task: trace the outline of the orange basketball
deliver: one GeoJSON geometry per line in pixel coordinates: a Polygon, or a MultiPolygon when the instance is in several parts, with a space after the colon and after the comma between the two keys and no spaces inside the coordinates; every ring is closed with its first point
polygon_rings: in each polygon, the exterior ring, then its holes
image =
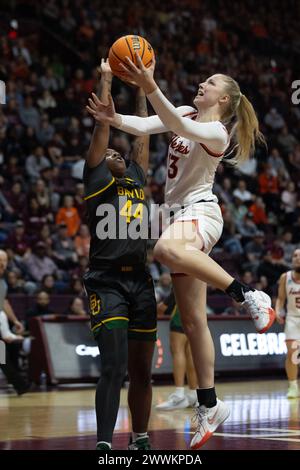
{"type": "Polygon", "coordinates": [[[109,63],[113,74],[123,79],[126,77],[123,70],[119,64],[122,63],[127,66],[126,57],[127,56],[136,64],[135,52],[138,52],[139,56],[140,56],[145,67],[150,67],[154,53],[153,49],[149,42],[145,39],[139,36],[135,35],[128,35],[120,38],[114,42],[110,49],[109,54],[109,63]]]}

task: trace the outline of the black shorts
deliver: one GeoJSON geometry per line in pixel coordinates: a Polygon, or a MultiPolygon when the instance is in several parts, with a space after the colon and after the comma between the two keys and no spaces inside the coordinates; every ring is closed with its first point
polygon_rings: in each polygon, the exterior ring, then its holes
{"type": "Polygon", "coordinates": [[[92,270],[86,273],[83,278],[84,284],[89,300],[89,309],[91,320],[91,329],[96,338],[100,328],[104,326],[109,329],[118,328],[128,328],[128,339],[134,339],[155,341],[157,330],[156,302],[152,277],[146,270],[131,271],[129,266],[118,269],[92,270]]]}

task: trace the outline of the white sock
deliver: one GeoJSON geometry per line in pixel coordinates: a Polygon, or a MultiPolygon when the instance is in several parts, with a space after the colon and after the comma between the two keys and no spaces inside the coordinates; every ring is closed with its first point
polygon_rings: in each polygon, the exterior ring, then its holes
{"type": "Polygon", "coordinates": [[[96,443],[98,444],[96,445],[100,444],[104,444],[108,445],[111,450],[112,444],[111,443],[104,441],[100,441],[96,443]]]}
{"type": "Polygon", "coordinates": [[[290,380],[289,382],[289,386],[298,387],[298,384],[297,379],[295,380],[290,380]]]}
{"type": "Polygon", "coordinates": [[[196,390],[192,389],[188,389],[186,393],[189,397],[197,398],[197,394],[196,390]]]}
{"type": "Polygon", "coordinates": [[[181,398],[184,398],[184,389],[185,391],[184,387],[176,387],[175,392],[176,395],[181,398]]]}
{"type": "Polygon", "coordinates": [[[146,432],[142,433],[138,433],[132,432],[132,442],[136,442],[137,439],[146,438],[148,437],[148,433],[146,432]]]}

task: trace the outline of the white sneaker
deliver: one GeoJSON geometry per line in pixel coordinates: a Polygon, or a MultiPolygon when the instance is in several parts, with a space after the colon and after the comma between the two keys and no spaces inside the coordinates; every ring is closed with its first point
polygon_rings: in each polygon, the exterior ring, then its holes
{"type": "Polygon", "coordinates": [[[271,304],[271,298],[265,293],[261,291],[257,290],[253,291],[244,292],[245,300],[242,304],[247,310],[251,316],[254,322],[256,329],[258,333],[263,333],[267,331],[272,325],[276,317],[274,309],[272,309],[271,304]]]}
{"type": "Polygon", "coordinates": [[[228,406],[223,402],[217,398],[217,405],[212,408],[208,408],[203,405],[198,407],[195,415],[193,419],[195,421],[197,421],[197,428],[195,433],[190,444],[190,448],[195,450],[198,449],[205,444],[205,443],[213,434],[217,427],[227,419],[230,413],[228,406]]]}
{"type": "Polygon", "coordinates": [[[287,398],[298,398],[300,396],[299,393],[299,389],[297,384],[291,384],[288,389],[287,396],[287,398]]]}
{"type": "Polygon", "coordinates": [[[197,393],[196,390],[191,390],[189,389],[186,393],[186,395],[185,395],[189,403],[188,407],[193,408],[199,406],[198,401],[197,393]]]}
{"type": "Polygon", "coordinates": [[[189,402],[186,396],[181,397],[176,394],[177,393],[172,393],[165,402],[162,403],[156,406],[157,411],[158,410],[171,410],[187,408],[189,406],[189,402]]]}

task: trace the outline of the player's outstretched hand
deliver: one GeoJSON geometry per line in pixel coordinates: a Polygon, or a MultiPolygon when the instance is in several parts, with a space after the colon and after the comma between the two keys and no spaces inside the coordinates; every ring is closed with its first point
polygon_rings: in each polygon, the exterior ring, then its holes
{"type": "Polygon", "coordinates": [[[155,60],[153,57],[151,67],[145,67],[138,53],[135,53],[137,65],[135,65],[127,55],[126,59],[127,63],[126,67],[123,63],[119,64],[122,69],[126,75],[126,80],[133,82],[138,86],[144,89],[145,93],[148,94],[154,91],[157,87],[157,86],[153,78],[155,67],[155,60]]]}
{"type": "Polygon", "coordinates": [[[117,117],[113,100],[109,93],[108,100],[108,105],[106,105],[100,101],[96,94],[92,92],[92,98],[88,99],[89,105],[85,107],[89,113],[93,116],[96,121],[100,123],[104,123],[112,125],[117,125],[117,117]]]}

